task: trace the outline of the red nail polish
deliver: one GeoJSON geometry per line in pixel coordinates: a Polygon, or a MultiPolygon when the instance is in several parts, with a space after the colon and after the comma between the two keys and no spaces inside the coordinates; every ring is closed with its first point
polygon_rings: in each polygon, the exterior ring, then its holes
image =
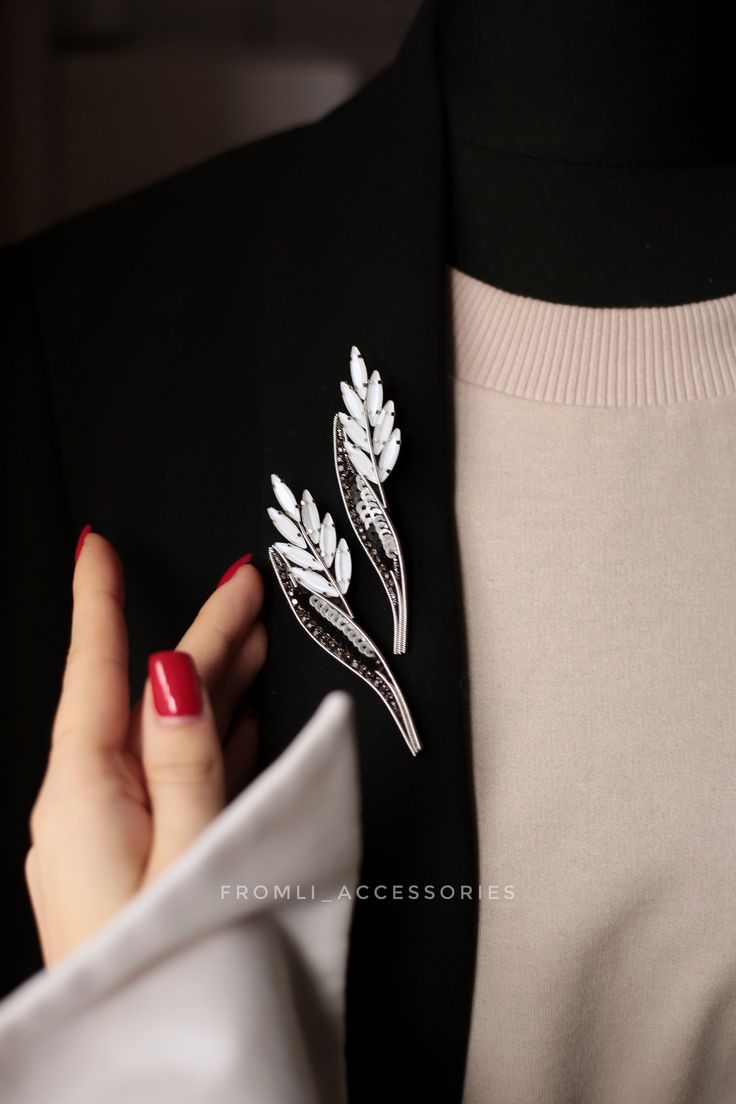
{"type": "Polygon", "coordinates": [[[160,717],[194,717],[200,714],[202,707],[202,699],[198,674],[192,658],[186,651],[166,650],[153,653],[148,657],[148,672],[151,683],[155,709],[160,717]]]}
{"type": "Polygon", "coordinates": [[[75,564],[78,560],[86,537],[93,527],[88,522],[81,531],[76,544],[74,560],[75,564]]]}
{"type": "Polygon", "coordinates": [[[231,578],[239,568],[239,567],[252,561],[253,557],[252,553],[249,553],[242,556],[233,563],[224,573],[218,583],[216,589],[218,588],[231,578]]]}

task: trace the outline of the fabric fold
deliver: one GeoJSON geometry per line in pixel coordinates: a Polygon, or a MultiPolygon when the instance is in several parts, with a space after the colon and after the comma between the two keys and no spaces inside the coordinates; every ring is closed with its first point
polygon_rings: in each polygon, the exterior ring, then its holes
{"type": "Polygon", "coordinates": [[[75,1104],[124,1101],[233,1102],[341,1101],[345,1099],[344,1040],[344,978],[351,918],[362,848],[354,705],[349,693],[329,692],[293,741],[209,826],[176,862],[103,928],[53,968],[35,975],[0,1003],[0,1098],[19,1104],[48,1099],[75,1104]]]}

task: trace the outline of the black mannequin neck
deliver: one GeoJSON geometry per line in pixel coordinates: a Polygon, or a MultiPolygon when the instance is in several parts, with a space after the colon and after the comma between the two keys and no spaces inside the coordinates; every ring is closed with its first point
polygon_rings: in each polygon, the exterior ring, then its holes
{"type": "Polygon", "coordinates": [[[646,0],[599,0],[594,6],[562,0],[441,0],[438,13],[437,48],[449,143],[451,228],[448,262],[478,278],[512,292],[552,301],[594,306],[670,305],[731,294],[736,290],[736,87],[730,17],[722,0],[686,4],[646,0]]]}

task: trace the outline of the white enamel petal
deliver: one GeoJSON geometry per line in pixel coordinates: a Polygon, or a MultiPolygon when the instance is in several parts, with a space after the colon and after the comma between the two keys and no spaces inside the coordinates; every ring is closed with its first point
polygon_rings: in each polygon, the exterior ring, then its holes
{"type": "Polygon", "coordinates": [[[321,523],[320,516],[315,503],[309,491],[305,489],[303,492],[301,502],[301,517],[302,523],[310,537],[314,540],[317,538],[321,523]]]}
{"type": "Polygon", "coordinates": [[[394,403],[390,399],[383,407],[377,420],[373,433],[373,449],[375,454],[379,454],[389,437],[394,427],[394,403]]]}
{"type": "Polygon", "coordinates": [[[310,570],[294,567],[292,571],[293,576],[312,593],[336,597],[338,596],[338,592],[334,586],[322,575],[310,570]]]}
{"type": "Polygon", "coordinates": [[[350,367],[352,383],[357,393],[361,400],[365,399],[368,379],[366,366],[363,358],[356,346],[351,346],[350,367]]]}
{"type": "Polygon", "coordinates": [[[382,482],[386,479],[394,467],[400,451],[401,437],[399,429],[394,429],[382,450],[380,457],[378,468],[379,476],[382,482]]]}
{"type": "Polygon", "coordinates": [[[374,427],[383,404],[383,386],[380,375],[377,371],[373,371],[370,377],[367,389],[366,404],[370,425],[374,427]]]}
{"type": "Polygon", "coordinates": [[[286,540],[303,548],[306,548],[306,544],[296,524],[282,512],[270,506],[267,512],[272,522],[277,530],[286,540]]]}
{"type": "Polygon", "coordinates": [[[352,565],[351,554],[348,546],[344,538],[341,538],[337,545],[335,557],[335,575],[337,583],[341,593],[345,594],[348,590],[351,579],[352,565]]]}
{"type": "Polygon", "coordinates": [[[367,430],[353,419],[341,411],[339,417],[344,430],[347,436],[359,447],[368,450],[370,446],[367,430]]]}
{"type": "Polygon", "coordinates": [[[346,441],[345,446],[348,456],[355,469],[367,479],[375,483],[378,482],[372,463],[366,454],[346,441]]]}
{"type": "Polygon", "coordinates": [[[361,426],[367,427],[366,416],[362,401],[356,391],[346,383],[343,380],[340,385],[343,400],[347,410],[361,426]]]}
{"type": "Polygon", "coordinates": [[[275,473],[270,476],[275,497],[286,514],[296,522],[299,518],[299,512],[296,498],[291,490],[275,473]]]}
{"type": "Polygon", "coordinates": [[[320,536],[319,541],[320,551],[325,563],[328,568],[332,565],[336,549],[336,533],[333,520],[329,511],[324,517],[320,531],[320,536]]]}
{"type": "Polygon", "coordinates": [[[300,567],[318,570],[321,568],[319,562],[308,550],[283,542],[276,542],[275,547],[290,561],[300,567]]]}

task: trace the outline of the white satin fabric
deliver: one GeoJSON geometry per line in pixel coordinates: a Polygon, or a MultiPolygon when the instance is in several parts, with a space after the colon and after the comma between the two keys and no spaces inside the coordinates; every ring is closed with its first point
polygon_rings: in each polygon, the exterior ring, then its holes
{"type": "Polygon", "coordinates": [[[361,855],[359,792],[353,699],[343,691],[332,691],[284,752],[245,789],[171,867],[99,932],[56,966],[37,974],[0,1003],[0,1099],[6,1104],[205,1104],[336,1104],[346,1099],[343,1047],[344,987],[349,930],[361,855]]]}

